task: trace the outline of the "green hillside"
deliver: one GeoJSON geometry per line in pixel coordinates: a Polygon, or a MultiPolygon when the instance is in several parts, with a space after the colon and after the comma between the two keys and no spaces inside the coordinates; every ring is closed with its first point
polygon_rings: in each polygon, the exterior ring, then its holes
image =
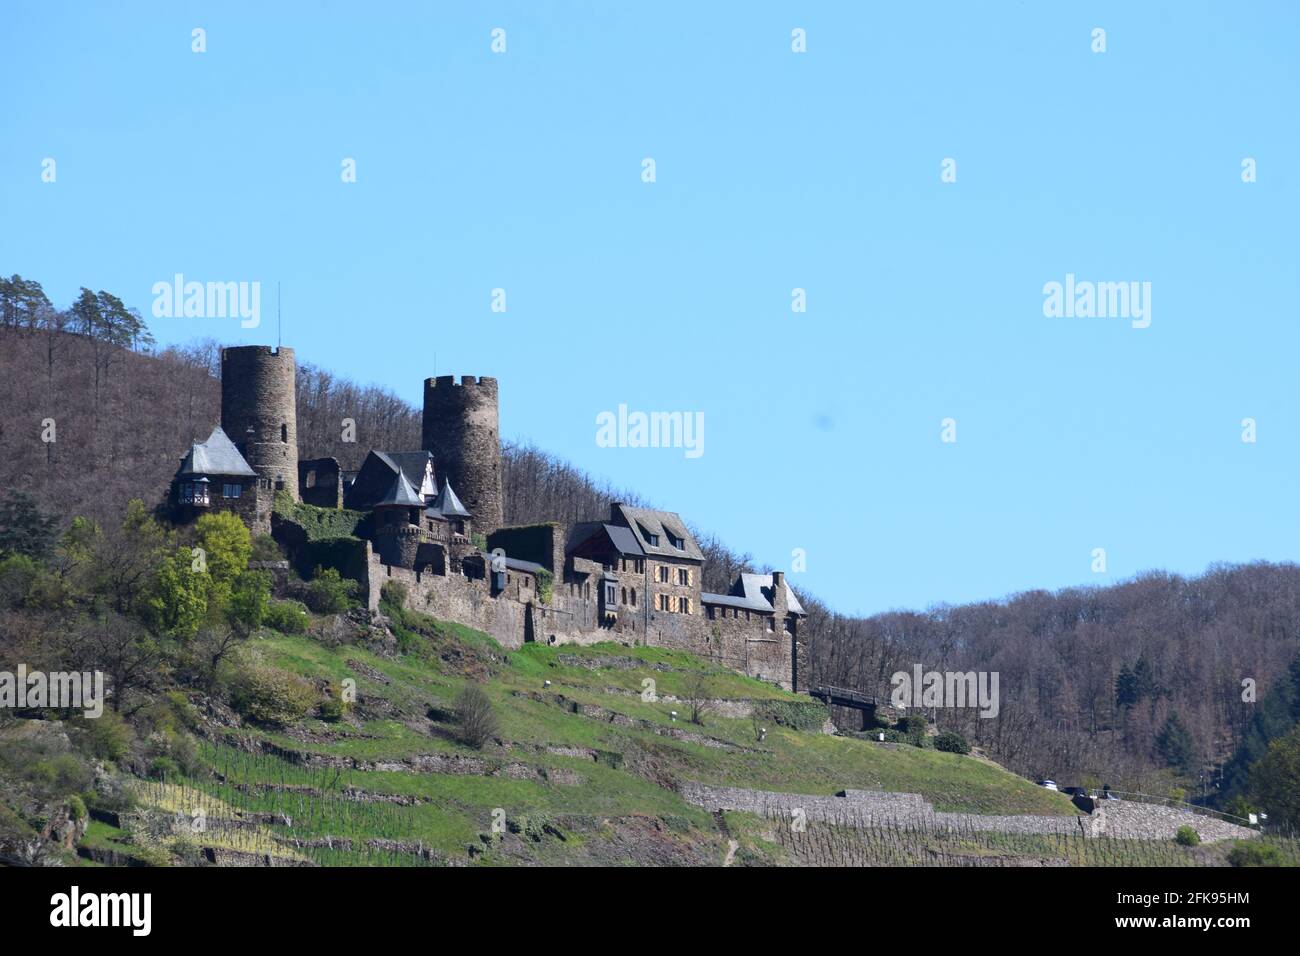
{"type": "MultiPolygon", "coordinates": [[[[819,703],[670,650],[604,644],[588,647],[530,645],[509,653],[484,634],[387,606],[397,650],[265,631],[249,646],[260,666],[297,675],[330,695],[355,680],[356,699],[330,720],[314,716],[278,728],[236,721],[191,704],[186,717],[200,741],[198,769],[133,787],[139,806],[170,812],[204,810],[209,830],[171,842],[212,845],[212,831],[234,817],[247,822],[223,843],[228,849],[328,864],[471,862],[721,863],[729,848],[719,820],[683,800],[674,789],[680,780],[823,795],[847,788],[902,790],[922,794],[939,808],[980,812],[1071,814],[1071,803],[983,760],[911,747],[879,744],[821,733],[826,714],[819,703]],[[499,722],[496,734],[479,749],[459,742],[453,704],[467,682],[484,688],[499,722]],[[708,698],[713,710],[692,724],[689,697],[708,698]],[[736,716],[747,707],[761,716],[736,716]]],[[[147,845],[137,821],[135,836],[97,822],[84,840],[104,860],[109,849],[156,863],[159,847],[147,845]]]]}

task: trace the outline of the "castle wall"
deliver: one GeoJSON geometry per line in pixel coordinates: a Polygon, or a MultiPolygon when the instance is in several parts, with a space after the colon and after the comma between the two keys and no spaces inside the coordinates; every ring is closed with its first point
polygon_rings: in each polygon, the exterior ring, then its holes
{"type": "Polygon", "coordinates": [[[368,554],[367,602],[371,610],[377,611],[384,582],[397,581],[406,586],[406,607],[441,619],[454,621],[488,633],[506,648],[517,648],[528,642],[587,645],[609,640],[683,649],[735,670],[791,689],[794,639],[781,620],[755,613],[711,620],[699,613],[683,614],[651,611],[647,617],[642,607],[620,607],[614,618],[602,617],[597,574],[589,591],[578,580],[555,585],[550,603],[541,604],[533,574],[510,568],[506,588],[494,596],[490,577],[466,561],[466,575],[452,570],[439,574],[436,564],[421,572],[386,563],[383,552],[368,554]],[[767,621],[773,621],[773,630],[767,630],[767,621]]]}
{"type": "Polygon", "coordinates": [[[339,509],[343,503],[343,495],[340,464],[335,457],[302,460],[298,464],[298,481],[300,498],[305,503],[320,507],[339,509]]]}
{"type": "Polygon", "coordinates": [[[453,376],[441,376],[425,380],[422,431],[424,449],[433,453],[435,470],[439,483],[446,478],[474,518],[475,529],[485,535],[504,525],[504,505],[498,413],[498,386],[495,378],[466,376],[457,384],[453,376]]]}
{"type": "Polygon", "coordinates": [[[284,488],[298,501],[298,450],[296,432],[296,364],[293,350],[287,347],[241,346],[222,349],[222,389],[221,426],[253,469],[271,482],[272,489],[284,488]]]}

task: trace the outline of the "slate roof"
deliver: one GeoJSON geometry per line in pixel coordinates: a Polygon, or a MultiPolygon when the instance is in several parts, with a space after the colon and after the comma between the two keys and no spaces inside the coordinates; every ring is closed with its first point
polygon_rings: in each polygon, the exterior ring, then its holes
{"type": "Polygon", "coordinates": [[[411,484],[418,491],[424,480],[428,464],[432,459],[432,454],[428,451],[388,452],[373,450],[375,455],[395,472],[400,470],[411,484]]]}
{"type": "Polygon", "coordinates": [[[565,552],[571,552],[603,532],[607,536],[619,554],[640,557],[645,554],[635,534],[628,527],[600,522],[585,522],[573,527],[579,533],[570,533],[565,552]]]}
{"type": "MultiPolygon", "coordinates": [[[[773,589],[772,574],[742,573],[737,583],[745,596],[750,597],[758,596],[770,603],[773,589]]],[[[806,614],[794,593],[787,585],[787,603],[789,610],[793,613],[801,615],[806,614]]],[[[733,593],[738,589],[733,585],[733,593]]]]}
{"type": "Polygon", "coordinates": [[[193,444],[181,463],[178,474],[182,476],[207,475],[253,477],[257,477],[257,472],[252,469],[220,426],[218,424],[205,442],[193,444]]]}
{"type": "Polygon", "coordinates": [[[673,512],[631,507],[621,504],[617,506],[635,537],[643,552],[648,555],[673,557],[704,561],[704,556],[681,517],[673,512]],[[681,549],[674,547],[669,540],[670,533],[684,541],[681,549]],[[659,536],[659,545],[650,545],[646,532],[659,536]]]}
{"type": "Polygon", "coordinates": [[[761,598],[756,600],[752,598],[727,594],[727,595],[705,592],[701,592],[701,603],[746,609],[770,614],[774,612],[773,606],[767,601],[761,598]]]}
{"type": "Polygon", "coordinates": [[[391,506],[418,507],[422,509],[425,507],[425,501],[416,491],[404,473],[398,470],[393,483],[389,490],[379,501],[375,502],[374,507],[391,506]]]}
{"type": "Polygon", "coordinates": [[[465,508],[456,495],[448,480],[444,478],[442,487],[429,507],[429,511],[445,517],[451,516],[458,517],[471,517],[470,513],[465,508]]]}
{"type": "MultiPolygon", "coordinates": [[[[768,613],[773,613],[774,588],[771,574],[741,573],[733,585],[729,594],[701,593],[701,601],[704,603],[745,609],[768,613]]],[[[790,613],[805,617],[806,612],[791,589],[787,586],[787,605],[790,613]]]]}

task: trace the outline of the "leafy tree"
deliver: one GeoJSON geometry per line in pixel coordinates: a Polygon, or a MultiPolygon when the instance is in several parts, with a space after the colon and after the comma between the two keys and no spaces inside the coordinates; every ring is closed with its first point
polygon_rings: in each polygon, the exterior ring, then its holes
{"type": "Polygon", "coordinates": [[[54,516],[46,516],[40,511],[31,495],[23,490],[15,490],[8,493],[4,501],[0,503],[0,557],[12,554],[21,554],[42,561],[51,553],[56,539],[55,529],[58,519],[54,516]]]}
{"type": "Polygon", "coordinates": [[[271,577],[266,571],[247,571],[235,579],[226,609],[226,614],[231,626],[241,638],[247,638],[262,624],[267,615],[270,603],[271,577]]]}
{"type": "Polygon", "coordinates": [[[131,612],[144,592],[167,542],[167,532],[148,512],[140,498],[128,502],[126,513],[120,525],[92,539],[93,556],[89,564],[84,566],[83,576],[88,579],[90,589],[111,599],[114,609],[122,613],[131,612]]]}
{"type": "Polygon", "coordinates": [[[248,528],[238,516],[230,512],[216,512],[202,515],[196,524],[198,546],[204,550],[207,571],[217,585],[228,591],[238,577],[246,573],[252,552],[252,542],[248,528]]]}
{"type": "Polygon", "coordinates": [[[193,568],[194,559],[189,548],[180,547],[162,557],[158,563],[144,608],[146,619],[158,633],[178,639],[192,638],[208,616],[212,582],[207,575],[193,568]]]}

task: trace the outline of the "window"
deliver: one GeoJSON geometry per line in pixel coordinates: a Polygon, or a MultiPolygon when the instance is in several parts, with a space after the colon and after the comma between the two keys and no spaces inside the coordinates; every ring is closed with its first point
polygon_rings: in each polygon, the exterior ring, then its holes
{"type": "Polygon", "coordinates": [[[647,533],[647,540],[649,545],[655,547],[659,546],[659,535],[652,533],[647,533]]]}
{"type": "Polygon", "coordinates": [[[288,439],[287,430],[287,424],[282,423],[281,428],[281,439],[282,443],[287,443],[288,439]]]}
{"type": "Polygon", "coordinates": [[[683,538],[678,537],[671,532],[668,532],[669,541],[674,548],[678,550],[684,550],[685,543],[683,538]]]}
{"type": "Polygon", "coordinates": [[[670,610],[669,605],[670,599],[668,594],[659,594],[659,609],[666,612],[670,610]]]}
{"type": "Polygon", "coordinates": [[[712,620],[715,618],[716,610],[713,606],[708,606],[706,611],[708,619],[712,620]]]}
{"type": "Polygon", "coordinates": [[[240,483],[223,483],[223,497],[227,499],[237,499],[241,497],[242,487],[240,483]]]}
{"type": "Polygon", "coordinates": [[[617,606],[618,597],[616,585],[612,582],[607,582],[605,590],[605,600],[607,608],[612,608],[617,606]]]}
{"type": "Polygon", "coordinates": [[[691,582],[690,577],[690,570],[686,568],[678,568],[677,583],[683,586],[689,586],[691,582]]]}
{"type": "Polygon", "coordinates": [[[666,565],[659,565],[657,568],[657,580],[661,583],[668,583],[670,580],[670,568],[666,565]]]}
{"type": "Polygon", "coordinates": [[[690,599],[685,597],[680,597],[678,600],[678,609],[680,613],[688,614],[691,613],[690,599]]]}
{"type": "Polygon", "coordinates": [[[634,587],[630,592],[630,602],[631,606],[636,607],[636,591],[634,587]]]}
{"type": "Polygon", "coordinates": [[[621,604],[628,604],[627,597],[627,589],[623,588],[621,591],[621,604]]]}
{"type": "Polygon", "coordinates": [[[765,626],[767,631],[770,632],[774,631],[774,619],[770,617],[766,618],[765,626]]]}

